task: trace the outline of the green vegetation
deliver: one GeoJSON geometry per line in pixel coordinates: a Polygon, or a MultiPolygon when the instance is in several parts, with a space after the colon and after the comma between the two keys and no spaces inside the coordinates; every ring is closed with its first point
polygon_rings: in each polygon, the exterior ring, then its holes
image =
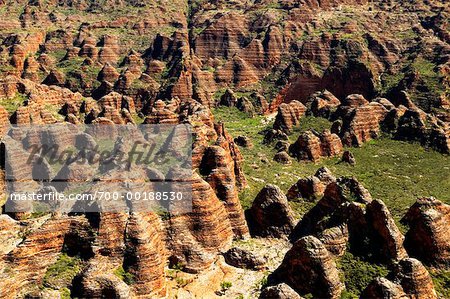
{"type": "Polygon", "coordinates": [[[430,273],[432,277],[435,288],[440,298],[450,298],[450,271],[448,270],[430,270],[430,273]]]}
{"type": "Polygon", "coordinates": [[[175,281],[176,281],[178,287],[184,287],[193,281],[190,279],[188,279],[180,277],[176,277],[175,281]]]}
{"type": "Polygon", "coordinates": [[[6,98],[0,99],[0,106],[4,107],[8,112],[10,115],[14,113],[17,109],[19,107],[27,100],[27,97],[25,95],[18,93],[13,97],[11,98],[6,98]]]}
{"type": "Polygon", "coordinates": [[[440,78],[436,70],[435,71],[436,66],[435,64],[421,57],[417,57],[411,65],[413,71],[418,73],[420,77],[425,83],[425,85],[429,88],[430,92],[439,93],[444,91],[440,82],[440,78]]]}
{"type": "Polygon", "coordinates": [[[59,113],[60,107],[59,107],[56,105],[47,104],[44,106],[44,110],[50,113],[53,117],[59,121],[64,121],[64,116],[60,114],[59,113]]]}
{"type": "Polygon", "coordinates": [[[388,92],[392,89],[396,87],[405,76],[406,75],[402,72],[397,72],[399,73],[390,74],[386,73],[381,76],[381,80],[382,84],[381,85],[380,90],[382,94],[386,94],[388,92]]]}
{"type": "Polygon", "coordinates": [[[65,56],[67,52],[67,51],[63,49],[61,50],[56,50],[49,53],[52,56],[57,60],[55,61],[59,61],[62,60],[65,56]]]}
{"type": "Polygon", "coordinates": [[[61,297],[59,298],[64,299],[70,299],[71,297],[71,293],[69,289],[65,287],[59,290],[60,294],[61,297]]]}
{"type": "Polygon", "coordinates": [[[337,264],[338,267],[341,271],[342,275],[341,279],[345,284],[347,292],[342,298],[358,298],[360,292],[366,288],[372,280],[378,277],[383,277],[387,275],[388,271],[385,266],[373,264],[365,261],[358,257],[354,256],[351,253],[347,252],[342,257],[338,259],[337,264]]]}
{"type": "Polygon", "coordinates": [[[300,123],[299,126],[295,127],[293,130],[294,135],[296,135],[296,133],[302,133],[308,130],[312,129],[318,132],[321,132],[326,129],[330,129],[332,124],[328,119],[320,117],[309,116],[305,116],[300,119],[300,123]]]}
{"type": "Polygon", "coordinates": [[[58,289],[64,287],[70,286],[74,277],[81,271],[82,263],[81,259],[78,257],[72,257],[64,253],[62,253],[56,262],[48,268],[43,280],[43,286],[58,289]]]}
{"type": "Polygon", "coordinates": [[[133,274],[126,271],[125,272],[124,268],[121,266],[114,271],[114,274],[118,277],[128,285],[130,285],[134,283],[135,281],[135,277],[133,274]]]}
{"type": "MultiPolygon", "coordinates": [[[[450,167],[449,157],[423,147],[416,143],[392,140],[386,137],[366,143],[360,148],[351,148],[357,163],[354,167],[344,163],[339,163],[341,157],[323,159],[316,163],[295,161],[290,165],[282,165],[271,160],[276,152],[274,148],[262,144],[263,136],[259,132],[272,125],[266,121],[264,117],[259,116],[251,118],[234,108],[221,107],[213,111],[217,121],[223,120],[227,129],[232,136],[245,135],[252,139],[254,148],[240,148],[245,160],[243,166],[249,186],[240,193],[241,202],[244,208],[248,208],[257,194],[266,183],[276,184],[285,191],[300,178],[313,175],[319,167],[326,166],[337,176],[354,176],[369,190],[373,197],[385,201],[397,222],[418,197],[433,196],[445,202],[450,203],[450,194],[446,191],[450,189],[450,178],[448,174],[450,167]]],[[[291,203],[299,215],[303,215],[315,203],[300,201],[291,203]]],[[[303,129],[314,126],[314,118],[306,118],[302,123],[303,129]]],[[[294,133],[290,138],[291,143],[298,137],[298,133],[294,133]]],[[[320,124],[322,119],[317,119],[320,124]]]]}
{"type": "Polygon", "coordinates": [[[222,282],[221,282],[220,286],[222,291],[224,292],[230,288],[232,287],[232,283],[228,281],[224,281],[222,282]]]}

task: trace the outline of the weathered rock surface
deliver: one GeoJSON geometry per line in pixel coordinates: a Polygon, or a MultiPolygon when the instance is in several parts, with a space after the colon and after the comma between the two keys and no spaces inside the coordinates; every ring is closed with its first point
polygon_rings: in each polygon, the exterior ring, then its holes
{"type": "Polygon", "coordinates": [[[277,162],[281,164],[288,165],[292,163],[291,159],[288,153],[284,151],[282,151],[277,153],[276,153],[274,157],[274,161],[277,162]]]}
{"type": "Polygon", "coordinates": [[[361,296],[362,298],[375,299],[381,298],[404,299],[409,298],[403,290],[401,286],[394,283],[385,278],[378,278],[373,281],[367,287],[363,292],[361,296]]]}
{"type": "Polygon", "coordinates": [[[294,219],[293,214],[286,197],[278,187],[274,185],[266,185],[258,194],[252,204],[252,207],[246,211],[247,219],[251,234],[254,235],[269,237],[282,238],[288,236],[294,226],[294,219]]]}
{"type": "Polygon", "coordinates": [[[356,160],[353,154],[349,151],[344,151],[343,156],[342,154],[341,162],[344,162],[349,164],[353,166],[356,165],[356,160]]]}
{"type": "Polygon", "coordinates": [[[338,271],[335,263],[331,255],[320,240],[312,236],[307,236],[296,241],[293,246],[286,254],[282,263],[276,271],[271,275],[270,279],[286,283],[301,295],[311,293],[315,296],[321,298],[339,298],[344,286],[340,280],[338,271]]]}
{"type": "Polygon", "coordinates": [[[405,236],[405,247],[411,256],[419,259],[424,263],[428,265],[440,266],[445,267],[449,265],[450,261],[450,239],[448,235],[448,228],[450,224],[450,206],[445,204],[438,200],[433,198],[419,198],[416,203],[412,205],[402,220],[402,221],[410,227],[405,236]]]}
{"type": "Polygon", "coordinates": [[[300,119],[306,112],[306,107],[301,103],[297,101],[293,101],[288,104],[281,104],[278,108],[278,113],[277,113],[273,127],[276,130],[281,130],[286,133],[289,133],[293,128],[299,124],[300,119]]]}
{"type": "Polygon", "coordinates": [[[259,297],[259,299],[301,299],[302,297],[297,293],[288,285],[284,283],[281,283],[274,286],[270,286],[263,289],[259,297]]]}
{"type": "Polygon", "coordinates": [[[319,134],[313,131],[308,131],[300,135],[296,141],[289,147],[289,151],[290,155],[299,160],[309,160],[314,162],[318,161],[322,157],[332,157],[338,155],[342,152],[343,148],[342,143],[340,139],[336,134],[332,134],[328,129],[319,134]]]}
{"type": "Polygon", "coordinates": [[[363,292],[361,297],[368,298],[381,298],[380,295],[384,298],[424,298],[429,299],[434,298],[438,298],[430,275],[424,266],[418,260],[411,258],[403,259],[393,266],[394,268],[387,278],[376,278],[363,292]]]}
{"type": "Polygon", "coordinates": [[[240,268],[254,270],[260,270],[265,268],[266,259],[256,255],[249,251],[234,247],[224,253],[225,262],[230,265],[240,268]]]}
{"type": "MultiPolygon", "coordinates": [[[[304,215],[294,229],[290,237],[293,242],[304,236],[313,235],[321,239],[330,252],[339,255],[345,254],[347,244],[353,253],[359,255],[366,255],[370,252],[373,258],[385,262],[398,261],[408,256],[403,245],[404,238],[387,208],[381,200],[372,200],[370,193],[354,178],[340,178],[328,182],[319,179],[320,174],[316,174],[315,177],[301,180],[291,188],[287,195],[291,197],[302,196],[303,193],[313,198],[314,194],[314,180],[318,187],[324,188],[323,195],[314,207],[304,215]]],[[[318,197],[321,193],[317,192],[318,197]]]]}

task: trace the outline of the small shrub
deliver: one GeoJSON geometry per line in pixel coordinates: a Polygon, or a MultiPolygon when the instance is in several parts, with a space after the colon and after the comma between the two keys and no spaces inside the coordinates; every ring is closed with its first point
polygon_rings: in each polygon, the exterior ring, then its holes
{"type": "Polygon", "coordinates": [[[224,292],[225,291],[232,287],[232,283],[228,281],[224,281],[222,282],[221,282],[220,286],[222,291],[224,292]]]}
{"type": "Polygon", "coordinates": [[[81,259],[77,257],[71,257],[64,253],[62,253],[56,262],[48,268],[43,280],[43,285],[47,287],[56,288],[69,286],[74,278],[81,270],[81,259]]]}
{"type": "Polygon", "coordinates": [[[114,274],[118,277],[128,285],[130,285],[134,283],[135,282],[135,278],[133,274],[126,271],[125,272],[124,268],[121,266],[114,271],[114,274]]]}
{"type": "Polygon", "coordinates": [[[178,286],[180,287],[184,287],[192,281],[189,280],[181,277],[177,277],[175,280],[178,286]]]}

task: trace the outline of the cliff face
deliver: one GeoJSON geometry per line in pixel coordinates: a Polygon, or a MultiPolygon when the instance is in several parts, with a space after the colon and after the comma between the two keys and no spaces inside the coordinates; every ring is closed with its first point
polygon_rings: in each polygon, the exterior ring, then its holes
{"type": "MultiPolygon", "coordinates": [[[[192,124],[196,139],[192,146],[193,158],[193,170],[187,181],[192,187],[192,211],[185,213],[178,213],[167,216],[153,212],[127,212],[127,208],[118,213],[109,212],[86,214],[90,218],[66,216],[48,216],[36,225],[26,224],[24,229],[33,229],[21,244],[22,237],[14,241],[20,230],[9,216],[4,215],[6,235],[13,239],[3,255],[3,275],[9,275],[9,279],[2,280],[0,289],[7,290],[8,294],[27,294],[43,283],[49,267],[55,264],[62,253],[83,258],[83,269],[78,278],[73,282],[78,296],[96,297],[109,292],[118,296],[164,296],[166,292],[165,266],[182,267],[185,272],[197,273],[206,269],[216,262],[220,253],[229,249],[233,240],[249,237],[249,233],[237,192],[247,184],[241,168],[242,157],[232,138],[220,124],[215,125],[213,116],[208,108],[194,101],[173,101],[168,103],[156,102],[149,112],[146,122],[156,124],[188,122],[192,124]],[[127,285],[116,274],[122,267],[124,272],[133,277],[133,284],[127,285]],[[86,229],[93,233],[90,237],[86,237],[86,229]]],[[[69,97],[55,97],[50,93],[48,98],[38,97],[39,107],[45,107],[47,102],[59,107],[78,121],[109,124],[120,123],[134,119],[126,117],[135,109],[130,99],[114,92],[96,102],[89,99],[71,100],[73,95],[69,92],[69,97]],[[87,115],[80,112],[90,106],[92,111],[87,115]]],[[[95,173],[102,173],[106,176],[95,183],[89,191],[104,190],[104,180],[121,179],[130,181],[124,190],[145,191],[144,178],[149,175],[156,176],[161,174],[137,168],[130,172],[123,171],[119,163],[108,170],[93,170],[99,164],[68,164],[56,173],[50,169],[48,173],[50,182],[53,178],[67,181],[66,185],[57,185],[60,191],[70,189],[71,183],[92,179],[95,173]]],[[[25,165],[28,154],[20,135],[6,138],[8,158],[6,167],[9,175],[14,175],[16,179],[31,177],[30,165],[25,165]]],[[[82,144],[88,148],[95,146],[95,140],[87,133],[72,135],[65,126],[48,133],[50,138],[68,147],[76,147],[82,144]]],[[[26,81],[19,81],[10,86],[30,89],[30,103],[38,89],[31,89],[37,84],[26,81]]],[[[116,139],[114,147],[125,153],[130,149],[125,141],[116,139]]],[[[29,190],[40,190],[42,182],[29,181],[29,190]]],[[[24,218],[31,215],[20,213],[11,213],[15,218],[24,218]]],[[[56,92],[67,92],[58,87],[50,87],[56,92]]],[[[29,135],[30,142],[39,136],[29,135]]],[[[111,138],[118,138],[112,129],[111,138]]],[[[31,118],[31,124],[40,124],[31,118]]],[[[88,131],[95,136],[95,131],[88,131]]]]}

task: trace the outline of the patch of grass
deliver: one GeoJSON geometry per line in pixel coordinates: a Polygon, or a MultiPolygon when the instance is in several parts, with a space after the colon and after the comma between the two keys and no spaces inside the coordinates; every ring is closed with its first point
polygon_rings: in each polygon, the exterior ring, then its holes
{"type": "Polygon", "coordinates": [[[436,70],[435,71],[436,66],[435,64],[421,57],[417,57],[411,65],[414,71],[419,73],[419,75],[424,81],[427,87],[433,92],[443,92],[442,86],[440,82],[440,78],[436,70]]]}
{"type": "Polygon", "coordinates": [[[60,50],[56,50],[49,53],[52,56],[57,60],[55,61],[59,61],[62,60],[65,56],[67,52],[66,50],[62,49],[60,50]]]}
{"type": "Polygon", "coordinates": [[[397,72],[399,73],[390,74],[386,73],[381,76],[381,94],[385,94],[391,90],[392,88],[396,87],[405,76],[406,75],[402,72],[397,72]]]}
{"type": "Polygon", "coordinates": [[[53,105],[49,104],[45,104],[44,109],[42,110],[49,112],[54,118],[60,122],[64,121],[64,116],[60,114],[59,113],[60,107],[53,105]]]}
{"type": "Polygon", "coordinates": [[[71,297],[71,292],[68,288],[64,287],[59,290],[60,294],[61,297],[59,298],[64,299],[70,299],[71,297]]]}
{"type": "Polygon", "coordinates": [[[175,280],[177,284],[178,287],[184,287],[193,281],[191,280],[193,279],[188,279],[180,277],[177,277],[175,280]]]}
{"type": "Polygon", "coordinates": [[[114,271],[114,274],[118,277],[128,285],[132,285],[135,281],[135,277],[133,274],[126,271],[125,272],[124,268],[121,266],[114,271]]]}
{"type": "MultiPolygon", "coordinates": [[[[265,117],[259,116],[250,118],[235,108],[221,107],[213,111],[216,121],[224,120],[226,129],[232,136],[245,135],[249,137],[254,144],[254,148],[239,148],[244,158],[243,167],[249,186],[240,193],[240,199],[244,208],[250,207],[257,193],[268,183],[276,184],[285,192],[300,178],[313,175],[319,167],[326,166],[337,176],[355,176],[370,192],[374,198],[381,199],[386,203],[394,217],[398,222],[410,206],[415,202],[418,197],[433,196],[445,202],[450,204],[450,194],[446,191],[450,189],[450,157],[432,150],[424,148],[417,143],[393,140],[384,137],[367,143],[360,148],[349,148],[356,160],[356,166],[351,166],[345,163],[339,163],[340,157],[322,159],[316,163],[295,161],[290,165],[284,165],[271,161],[276,152],[271,146],[262,145],[263,136],[257,133],[273,124],[265,121],[265,117]],[[260,161],[263,155],[269,162],[260,161]]],[[[310,209],[314,203],[301,201],[290,203],[300,216],[310,209]]],[[[315,126],[315,119],[311,118],[304,121],[315,126]]],[[[290,135],[291,143],[298,137],[298,133],[290,135]]],[[[319,123],[323,120],[316,119],[319,123]]]]}
{"type": "Polygon", "coordinates": [[[4,107],[8,112],[10,115],[14,113],[17,109],[19,107],[27,100],[27,97],[25,95],[18,93],[13,97],[11,98],[6,98],[0,99],[0,106],[4,107]]]}
{"type": "Polygon", "coordinates": [[[389,272],[385,266],[380,265],[372,264],[352,255],[351,253],[347,252],[342,257],[338,259],[337,264],[338,267],[341,271],[342,275],[341,279],[345,284],[347,293],[343,298],[359,298],[356,296],[359,296],[361,291],[365,289],[374,278],[386,276],[389,272]]]}
{"type": "Polygon", "coordinates": [[[134,121],[135,121],[136,124],[142,124],[144,121],[146,119],[141,117],[137,114],[133,114],[132,116],[134,121]]]}
{"type": "Polygon", "coordinates": [[[440,298],[450,298],[450,271],[448,270],[430,270],[430,273],[437,292],[440,298]]]}
{"type": "Polygon", "coordinates": [[[417,35],[414,31],[413,29],[409,28],[409,29],[402,31],[395,32],[395,36],[398,38],[403,39],[413,39],[417,37],[417,35]]]}
{"type": "Polygon", "coordinates": [[[232,283],[228,281],[222,281],[220,285],[221,289],[223,292],[231,288],[232,287],[232,283]]]}
{"type": "Polygon", "coordinates": [[[332,124],[328,119],[320,117],[309,116],[305,116],[300,119],[300,123],[299,126],[295,127],[293,130],[294,135],[297,133],[302,133],[308,130],[312,129],[317,131],[320,132],[324,131],[326,129],[330,129],[332,124]]]}
{"type": "Polygon", "coordinates": [[[56,262],[48,268],[43,280],[43,285],[46,287],[50,287],[56,289],[63,287],[67,287],[71,285],[73,279],[81,270],[82,262],[79,257],[72,257],[64,253],[62,253],[56,262]]]}

